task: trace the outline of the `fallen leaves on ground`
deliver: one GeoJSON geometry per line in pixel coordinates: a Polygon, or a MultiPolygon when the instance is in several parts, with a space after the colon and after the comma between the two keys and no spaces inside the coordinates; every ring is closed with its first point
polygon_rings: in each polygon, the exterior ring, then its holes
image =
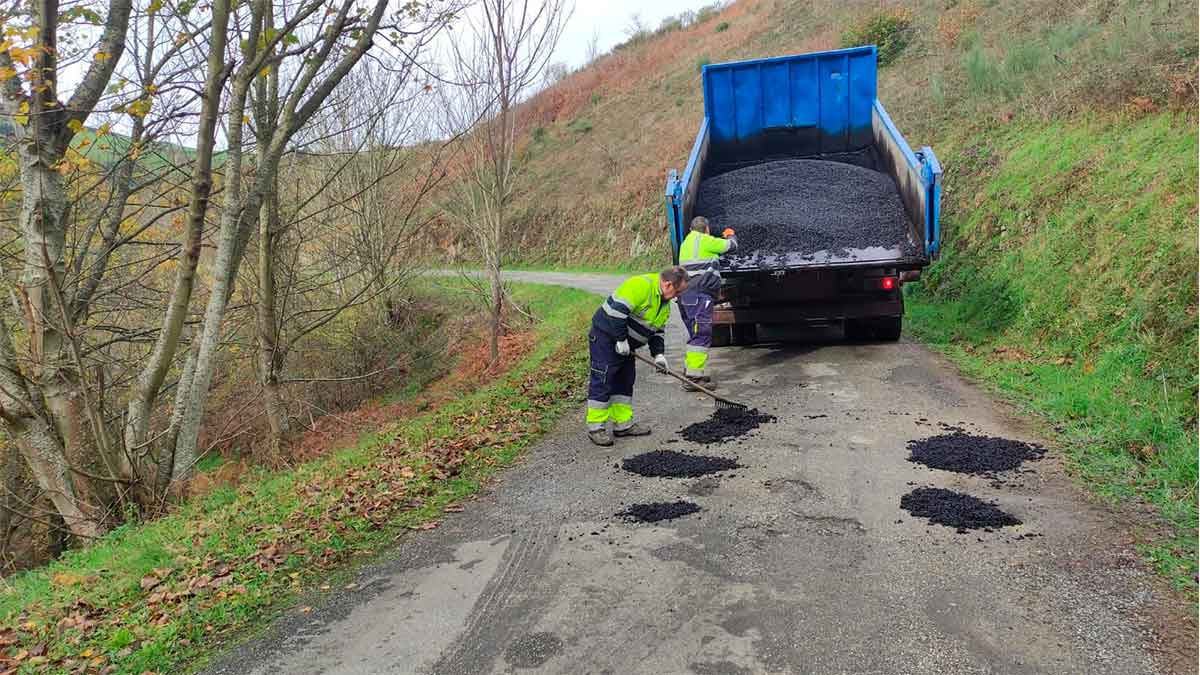
{"type": "Polygon", "coordinates": [[[295,503],[281,522],[237,525],[222,521],[223,514],[192,524],[192,548],[179,550],[172,566],[159,566],[129,582],[118,598],[90,596],[92,588],[113,588],[112,580],[62,573],[54,575],[51,582],[76,594],[71,601],[55,606],[38,606],[0,626],[0,674],[33,667],[73,673],[115,672],[122,661],[164,635],[165,627],[176,624],[180,637],[170,639],[176,647],[190,647],[194,641],[183,634],[215,635],[233,626],[236,618],[219,627],[202,621],[213,607],[236,600],[254,606],[270,604],[274,590],[295,588],[308,576],[333,567],[353,555],[360,533],[388,528],[404,512],[432,507],[430,518],[407,525],[418,533],[439,527],[434,514],[462,512],[461,505],[432,503],[439,483],[479,468],[484,476],[504,460],[499,451],[520,445],[529,435],[541,431],[545,417],[557,404],[573,398],[571,358],[550,358],[544,367],[513,383],[514,394],[500,402],[501,393],[472,412],[455,415],[447,421],[434,413],[426,427],[381,448],[369,463],[311,476],[294,484],[295,503]],[[224,544],[224,549],[235,549],[249,542],[258,542],[250,551],[235,555],[206,553],[206,537],[219,537],[236,527],[236,542],[224,544]],[[518,409],[503,403],[510,399],[523,403],[518,409]]]}

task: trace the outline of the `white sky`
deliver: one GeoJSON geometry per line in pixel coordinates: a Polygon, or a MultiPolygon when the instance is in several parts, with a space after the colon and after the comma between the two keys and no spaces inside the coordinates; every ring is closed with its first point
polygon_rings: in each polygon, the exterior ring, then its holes
{"type": "Polygon", "coordinates": [[[630,24],[631,15],[635,13],[640,15],[643,25],[650,30],[656,29],[665,17],[677,15],[687,10],[697,10],[706,5],[712,4],[714,0],[656,0],[649,2],[642,0],[576,0],[574,12],[557,46],[555,61],[563,62],[575,69],[584,64],[588,43],[594,32],[599,35],[599,48],[601,53],[607,53],[617,44],[625,41],[628,37],[626,29],[630,24]]]}

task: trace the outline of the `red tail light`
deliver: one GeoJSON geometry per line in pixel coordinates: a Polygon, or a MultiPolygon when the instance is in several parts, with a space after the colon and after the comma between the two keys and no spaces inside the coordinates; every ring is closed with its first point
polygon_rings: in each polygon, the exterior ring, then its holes
{"type": "Polygon", "coordinates": [[[894,289],[896,284],[896,279],[893,277],[883,277],[881,280],[881,288],[884,290],[889,291],[894,289]]]}

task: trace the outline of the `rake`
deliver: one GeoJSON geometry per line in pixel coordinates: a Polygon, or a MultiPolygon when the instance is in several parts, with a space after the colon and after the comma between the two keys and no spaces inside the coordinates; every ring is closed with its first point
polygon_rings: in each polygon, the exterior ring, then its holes
{"type": "Polygon", "coordinates": [[[680,375],[669,369],[661,369],[653,361],[642,354],[637,352],[632,352],[635,357],[659,371],[664,372],[674,378],[685,384],[693,386],[698,390],[713,399],[718,409],[727,409],[743,411],[748,410],[748,406],[744,404],[721,397],[715,393],[699,384],[680,375]]]}

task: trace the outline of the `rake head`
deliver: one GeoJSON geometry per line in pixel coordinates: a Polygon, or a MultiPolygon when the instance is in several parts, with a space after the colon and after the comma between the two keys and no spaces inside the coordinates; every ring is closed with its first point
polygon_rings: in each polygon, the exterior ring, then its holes
{"type": "Polygon", "coordinates": [[[748,406],[744,404],[720,397],[713,396],[717,409],[726,409],[744,411],[748,410],[748,406]]]}

